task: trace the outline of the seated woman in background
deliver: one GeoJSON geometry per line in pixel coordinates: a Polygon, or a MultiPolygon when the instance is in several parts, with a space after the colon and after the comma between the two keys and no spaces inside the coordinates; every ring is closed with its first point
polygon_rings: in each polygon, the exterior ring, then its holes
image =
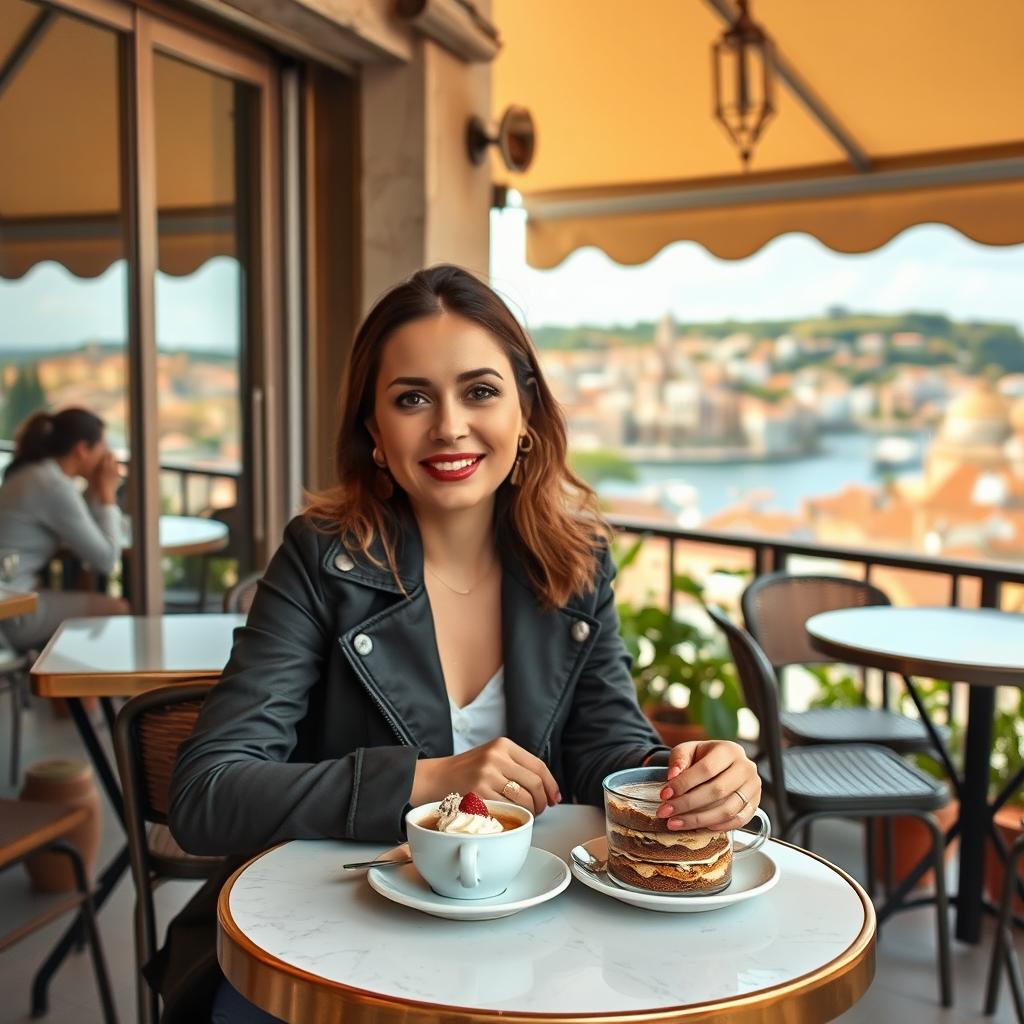
{"type": "Polygon", "coordinates": [[[38,591],[38,607],[34,613],[3,622],[3,634],[18,650],[42,646],[65,618],[128,613],[128,603],[104,594],[40,589],[41,576],[51,559],[64,548],[100,573],[110,573],[119,559],[124,528],[116,497],[119,476],[116,460],[104,441],[104,423],[98,416],[82,408],[68,408],[58,413],[36,412],[17,431],[15,455],[6,469],[0,491],[0,550],[18,557],[6,584],[17,589],[38,591]],[[88,481],[84,496],[74,481],[78,476],[88,481]]]}

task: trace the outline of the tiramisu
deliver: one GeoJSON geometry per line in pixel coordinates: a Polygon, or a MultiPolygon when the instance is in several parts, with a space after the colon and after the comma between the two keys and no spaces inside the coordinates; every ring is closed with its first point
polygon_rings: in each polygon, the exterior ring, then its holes
{"type": "Polygon", "coordinates": [[[705,830],[669,831],[666,819],[656,817],[656,811],[662,802],[660,794],[664,781],[653,783],[639,783],[618,787],[616,792],[605,791],[607,835],[609,849],[608,870],[617,879],[630,886],[667,894],[707,894],[723,890],[731,880],[732,848],[728,833],[705,830]]]}

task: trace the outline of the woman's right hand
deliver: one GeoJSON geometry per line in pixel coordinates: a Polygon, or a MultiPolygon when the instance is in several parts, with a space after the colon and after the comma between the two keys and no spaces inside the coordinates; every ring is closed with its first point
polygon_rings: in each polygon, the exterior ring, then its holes
{"type": "Polygon", "coordinates": [[[561,801],[557,783],[545,763],[506,737],[499,738],[460,754],[441,758],[421,759],[417,762],[410,802],[415,806],[437,800],[452,792],[473,792],[485,799],[516,802],[538,816],[547,806],[553,806],[561,801]],[[513,800],[503,791],[509,781],[517,782],[520,787],[513,800]]]}
{"type": "Polygon", "coordinates": [[[95,493],[102,504],[108,505],[116,503],[117,488],[120,481],[119,466],[113,453],[107,450],[97,463],[90,481],[90,487],[95,493]]]}

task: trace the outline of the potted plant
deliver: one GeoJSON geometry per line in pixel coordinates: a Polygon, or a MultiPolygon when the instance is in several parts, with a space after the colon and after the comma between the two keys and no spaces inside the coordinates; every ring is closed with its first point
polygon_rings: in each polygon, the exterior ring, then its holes
{"type": "MultiPolygon", "coordinates": [[[[684,741],[711,737],[735,739],[738,729],[738,713],[743,701],[735,670],[720,638],[700,624],[653,605],[636,606],[628,601],[618,604],[621,633],[632,660],[632,673],[640,705],[667,745],[672,746],[684,741]]],[[[679,575],[674,578],[674,588],[702,600],[702,587],[689,576],[679,575]]],[[[634,560],[642,543],[642,538],[617,558],[619,569],[625,568],[634,560]]]]}

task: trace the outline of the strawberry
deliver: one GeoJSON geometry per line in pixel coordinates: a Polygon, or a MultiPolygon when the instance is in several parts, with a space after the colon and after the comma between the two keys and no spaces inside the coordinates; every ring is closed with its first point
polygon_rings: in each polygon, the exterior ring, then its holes
{"type": "Polygon", "coordinates": [[[489,812],[483,800],[476,794],[472,792],[468,792],[463,796],[458,809],[466,813],[489,816],[489,812]]]}

